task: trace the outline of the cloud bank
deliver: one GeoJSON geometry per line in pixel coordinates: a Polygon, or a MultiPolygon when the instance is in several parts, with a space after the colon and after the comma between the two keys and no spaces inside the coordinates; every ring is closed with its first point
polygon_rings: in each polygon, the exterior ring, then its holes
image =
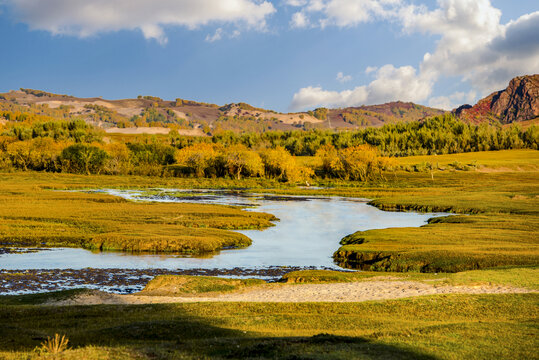
{"type": "Polygon", "coordinates": [[[211,23],[229,23],[259,30],[263,30],[266,26],[266,18],[276,11],[273,5],[267,1],[243,0],[94,0],[4,0],[12,9],[19,21],[26,23],[31,29],[48,31],[53,34],[78,36],[83,38],[101,33],[125,30],[140,30],[146,39],[154,39],[163,45],[168,41],[164,28],[174,26],[181,26],[192,29],[211,23]]]}
{"type": "MultiPolygon", "coordinates": [[[[429,104],[448,109],[465,101],[472,102],[478,93],[482,96],[505,87],[511,78],[518,75],[538,72],[539,63],[539,12],[527,14],[505,24],[500,23],[501,11],[493,7],[489,0],[438,0],[438,8],[430,10],[424,6],[406,3],[400,0],[306,0],[301,2],[289,0],[288,5],[300,7],[299,13],[317,16],[320,27],[329,26],[346,27],[377,19],[382,19],[400,24],[404,33],[423,33],[440,37],[433,52],[424,54],[423,60],[417,67],[405,66],[397,68],[390,64],[379,68],[367,67],[366,73],[374,74],[375,78],[370,84],[339,92],[325,90],[319,86],[310,86],[300,89],[293,97],[290,109],[297,110],[319,106],[355,106],[395,100],[422,102],[428,99],[437,80],[443,77],[459,77],[470,84],[473,89],[468,94],[456,93],[427,100],[429,104]]],[[[310,16],[305,16],[305,22],[314,23],[310,16]]]]}

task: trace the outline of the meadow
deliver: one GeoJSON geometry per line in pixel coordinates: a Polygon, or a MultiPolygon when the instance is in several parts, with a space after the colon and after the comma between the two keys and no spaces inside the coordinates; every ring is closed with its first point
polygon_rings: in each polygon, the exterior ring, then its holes
{"type": "MultiPolygon", "coordinates": [[[[445,285],[501,284],[538,290],[537,264],[539,259],[538,219],[539,199],[539,153],[534,150],[505,151],[403,158],[402,169],[384,173],[385,179],[363,182],[318,179],[311,189],[265,179],[204,179],[82,175],[18,172],[1,174],[0,216],[3,242],[45,242],[51,246],[92,246],[92,238],[107,234],[119,234],[143,246],[145,238],[172,236],[167,229],[180,239],[194,233],[192,245],[203,230],[216,234],[235,234],[228,229],[268,227],[273,216],[221,206],[130,203],[107,195],[52,190],[115,188],[237,188],[269,193],[348,196],[369,198],[374,206],[392,211],[447,211],[458,215],[434,219],[424,227],[372,230],[352,234],[342,239],[342,246],[333,256],[344,265],[367,270],[355,273],[308,271],[287,274],[282,280],[293,284],[361,281],[381,275],[445,285]],[[438,163],[435,169],[409,170],[425,162],[438,163]],[[474,165],[463,171],[448,165],[455,162],[474,165]]],[[[42,305],[46,301],[76,295],[80,290],[56,293],[0,297],[0,358],[13,359],[43,358],[86,359],[215,359],[238,358],[267,359],[341,359],[345,358],[448,359],[537,358],[538,313],[539,299],[537,294],[445,295],[356,303],[209,303],[133,305],[57,306],[42,305]],[[33,350],[55,333],[68,336],[70,348],[57,356],[33,350]]],[[[162,295],[236,291],[251,286],[269,286],[256,281],[228,281],[199,278],[158,277],[148,285],[147,294],[162,295]]],[[[168,247],[152,245],[149,250],[159,251],[168,247]]]]}

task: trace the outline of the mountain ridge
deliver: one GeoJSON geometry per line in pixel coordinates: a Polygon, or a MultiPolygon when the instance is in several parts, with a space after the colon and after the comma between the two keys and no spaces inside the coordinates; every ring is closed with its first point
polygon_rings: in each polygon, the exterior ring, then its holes
{"type": "Polygon", "coordinates": [[[225,130],[230,130],[238,132],[247,131],[310,129],[314,128],[353,129],[375,126],[404,121],[413,121],[445,113],[445,111],[416,104],[397,101],[384,104],[333,109],[319,108],[303,112],[285,113],[259,108],[242,102],[219,105],[183,99],[167,100],[152,96],[139,96],[135,99],[106,100],[100,97],[80,98],[68,95],[56,94],[38,90],[22,89],[0,94],[0,110],[20,110],[29,109],[36,113],[45,114],[53,109],[64,111],[68,116],[78,116],[98,127],[109,128],[143,127],[148,126],[176,127],[186,129],[199,129],[201,134],[225,130]]]}
{"type": "MultiPolygon", "coordinates": [[[[83,98],[37,90],[20,88],[22,89],[0,94],[0,111],[28,111],[32,113],[57,117],[79,117],[92,124],[106,130],[132,132],[136,130],[120,130],[124,128],[166,128],[182,130],[187,134],[196,135],[213,134],[225,130],[237,132],[280,130],[311,129],[315,128],[326,129],[347,130],[381,126],[392,123],[416,121],[443,114],[448,111],[428,107],[410,102],[394,101],[383,104],[329,109],[323,108],[293,113],[284,113],[256,107],[243,102],[220,105],[178,98],[174,100],[164,100],[158,97],[140,95],[134,99],[107,100],[101,97],[83,98]]],[[[507,125],[516,122],[528,123],[539,117],[539,74],[514,77],[505,89],[497,91],[480,100],[474,106],[466,104],[451,111],[458,118],[468,123],[497,122],[507,125]]]]}

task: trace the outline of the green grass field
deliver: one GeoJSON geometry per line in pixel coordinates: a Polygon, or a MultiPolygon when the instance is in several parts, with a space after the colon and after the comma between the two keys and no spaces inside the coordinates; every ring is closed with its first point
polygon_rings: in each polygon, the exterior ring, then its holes
{"type": "MultiPolygon", "coordinates": [[[[373,199],[372,204],[385,210],[449,211],[459,215],[434,220],[424,227],[374,230],[354,233],[344,238],[342,247],[333,256],[344,265],[368,270],[359,273],[309,272],[289,273],[284,280],[291,283],[313,283],[362,281],[380,275],[439,284],[498,284],[538,289],[539,230],[539,152],[528,150],[462,154],[435,157],[442,168],[453,162],[476,164],[476,170],[459,171],[447,166],[446,170],[386,173],[387,181],[360,183],[320,180],[317,184],[328,188],[313,190],[257,179],[240,181],[226,180],[63,175],[38,173],[0,174],[0,234],[7,240],[47,241],[50,245],[93,246],[92,238],[105,234],[120,234],[144,249],[141,233],[152,239],[171,235],[166,228],[179,238],[194,233],[193,244],[204,230],[217,235],[232,234],[226,229],[268,226],[271,215],[244,212],[224,206],[190,207],[185,211],[169,205],[129,203],[106,195],[49,191],[53,189],[170,187],[174,188],[249,188],[270,193],[351,196],[373,199]]],[[[443,295],[358,303],[207,303],[152,305],[111,305],[56,307],[37,305],[47,300],[73,296],[77,291],[0,298],[0,358],[13,359],[43,358],[78,359],[351,359],[537,359],[539,294],[443,295]],[[68,336],[72,348],[55,357],[35,352],[35,346],[56,333],[68,336]]],[[[253,282],[166,277],[155,278],[147,290],[148,295],[192,294],[234,291],[249,286],[272,286],[253,282]]],[[[401,159],[409,166],[431,160],[423,157],[401,159]]],[[[167,247],[155,247],[154,240],[149,250],[160,251],[167,247]]]]}

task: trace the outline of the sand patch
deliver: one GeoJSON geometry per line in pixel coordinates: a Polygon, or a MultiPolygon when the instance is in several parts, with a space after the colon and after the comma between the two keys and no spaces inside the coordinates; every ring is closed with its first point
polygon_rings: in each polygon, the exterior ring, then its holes
{"type": "Polygon", "coordinates": [[[106,133],[132,134],[168,134],[171,130],[172,129],[161,127],[143,127],[125,128],[121,128],[113,127],[105,130],[106,133]]]}
{"type": "Polygon", "coordinates": [[[48,305],[83,305],[106,304],[144,304],[167,303],[204,302],[357,302],[377,300],[387,300],[437,294],[493,294],[516,293],[529,293],[534,291],[528,289],[499,285],[456,286],[434,285],[413,281],[371,281],[348,283],[316,284],[287,285],[283,284],[269,284],[265,286],[233,293],[219,294],[212,296],[182,297],[131,295],[121,295],[102,293],[85,294],[66,300],[50,303],[48,305]]]}

